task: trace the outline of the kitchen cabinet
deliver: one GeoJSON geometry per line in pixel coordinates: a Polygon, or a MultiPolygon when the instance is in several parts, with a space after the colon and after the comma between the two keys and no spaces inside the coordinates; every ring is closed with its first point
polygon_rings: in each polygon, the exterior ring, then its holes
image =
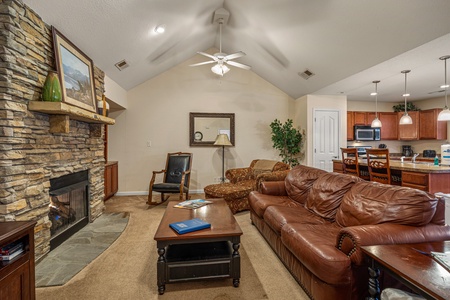
{"type": "Polygon", "coordinates": [[[342,162],[334,161],[333,162],[333,172],[339,173],[343,173],[343,164],[342,162]]]}
{"type": "Polygon", "coordinates": [[[347,140],[350,141],[354,140],[354,116],[353,112],[349,111],[347,113],[347,140]]]}
{"type": "Polygon", "coordinates": [[[404,171],[402,173],[402,186],[404,186],[414,188],[425,191],[428,191],[428,186],[429,174],[425,173],[421,173],[404,171]]]}
{"type": "Polygon", "coordinates": [[[433,140],[431,139],[439,140],[443,140],[447,139],[447,121],[437,121],[437,116],[438,118],[439,112],[443,109],[431,109],[419,111],[419,140],[433,140]]]}
{"type": "Polygon", "coordinates": [[[395,112],[379,112],[378,116],[382,124],[382,126],[380,129],[381,136],[381,140],[398,140],[398,126],[397,113],[395,112]]]}
{"type": "Polygon", "coordinates": [[[449,193],[449,187],[448,182],[450,182],[450,173],[427,173],[406,171],[402,171],[402,186],[415,188],[421,190],[426,191],[433,194],[439,192],[449,193]]]}
{"type": "MultiPolygon", "coordinates": [[[[419,111],[411,111],[407,113],[409,114],[409,115],[412,119],[413,124],[403,125],[398,125],[398,140],[418,140],[419,138],[419,111]]],[[[399,122],[401,117],[403,116],[404,112],[397,112],[397,123],[399,122]]]]}
{"type": "Polygon", "coordinates": [[[353,120],[354,120],[353,124],[356,125],[367,125],[367,114],[366,112],[362,112],[357,111],[353,112],[353,120]]]}
{"type": "Polygon", "coordinates": [[[23,243],[24,252],[20,254],[12,260],[4,261],[0,261],[0,299],[35,299],[35,272],[34,233],[35,221],[15,221],[13,222],[0,222],[0,248],[4,247],[12,243],[19,241],[23,243]]]}
{"type": "Polygon", "coordinates": [[[116,161],[110,161],[105,164],[104,179],[104,189],[105,197],[104,199],[105,201],[112,197],[118,190],[118,162],[116,161]]]}

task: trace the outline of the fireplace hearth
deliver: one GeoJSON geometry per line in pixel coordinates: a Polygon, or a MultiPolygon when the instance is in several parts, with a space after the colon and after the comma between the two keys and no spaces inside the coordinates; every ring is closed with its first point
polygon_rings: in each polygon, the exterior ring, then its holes
{"type": "Polygon", "coordinates": [[[48,215],[51,222],[51,229],[50,250],[55,248],[79,230],[89,223],[89,188],[88,171],[86,170],[52,179],[50,181],[50,195],[49,213],[48,215]]]}

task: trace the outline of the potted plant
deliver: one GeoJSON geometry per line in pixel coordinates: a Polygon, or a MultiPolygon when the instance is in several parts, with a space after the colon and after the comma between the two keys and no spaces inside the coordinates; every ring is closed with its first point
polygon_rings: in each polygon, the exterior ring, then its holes
{"type": "Polygon", "coordinates": [[[288,164],[292,167],[299,164],[299,160],[303,155],[302,151],[305,132],[297,129],[293,127],[293,121],[289,118],[283,125],[279,120],[275,119],[270,125],[272,132],[272,140],[274,148],[280,151],[280,155],[283,162],[288,164]]]}

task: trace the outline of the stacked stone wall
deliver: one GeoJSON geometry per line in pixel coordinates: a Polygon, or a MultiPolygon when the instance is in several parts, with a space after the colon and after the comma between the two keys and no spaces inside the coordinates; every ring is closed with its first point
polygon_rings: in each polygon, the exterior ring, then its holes
{"type": "MultiPolygon", "coordinates": [[[[104,159],[103,126],[70,120],[70,133],[50,133],[49,115],[28,110],[28,101],[40,101],[43,85],[49,70],[56,70],[55,65],[51,27],[43,22],[40,17],[20,1],[2,0],[0,4],[0,221],[12,221],[33,220],[37,221],[35,232],[36,258],[38,259],[49,251],[50,233],[50,224],[48,213],[50,179],[82,170],[89,170],[90,194],[90,219],[94,220],[104,211],[104,180],[104,159]]],[[[95,67],[94,71],[96,98],[100,100],[104,90],[104,73],[95,67]]]]}

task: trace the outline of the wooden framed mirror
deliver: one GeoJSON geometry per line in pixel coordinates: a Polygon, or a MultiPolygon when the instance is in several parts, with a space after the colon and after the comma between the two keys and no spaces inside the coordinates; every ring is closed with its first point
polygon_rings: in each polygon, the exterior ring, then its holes
{"type": "Polygon", "coordinates": [[[190,146],[213,146],[215,141],[218,134],[223,133],[228,134],[230,142],[234,147],[235,143],[235,113],[196,113],[190,112],[190,125],[189,136],[190,146]]]}

